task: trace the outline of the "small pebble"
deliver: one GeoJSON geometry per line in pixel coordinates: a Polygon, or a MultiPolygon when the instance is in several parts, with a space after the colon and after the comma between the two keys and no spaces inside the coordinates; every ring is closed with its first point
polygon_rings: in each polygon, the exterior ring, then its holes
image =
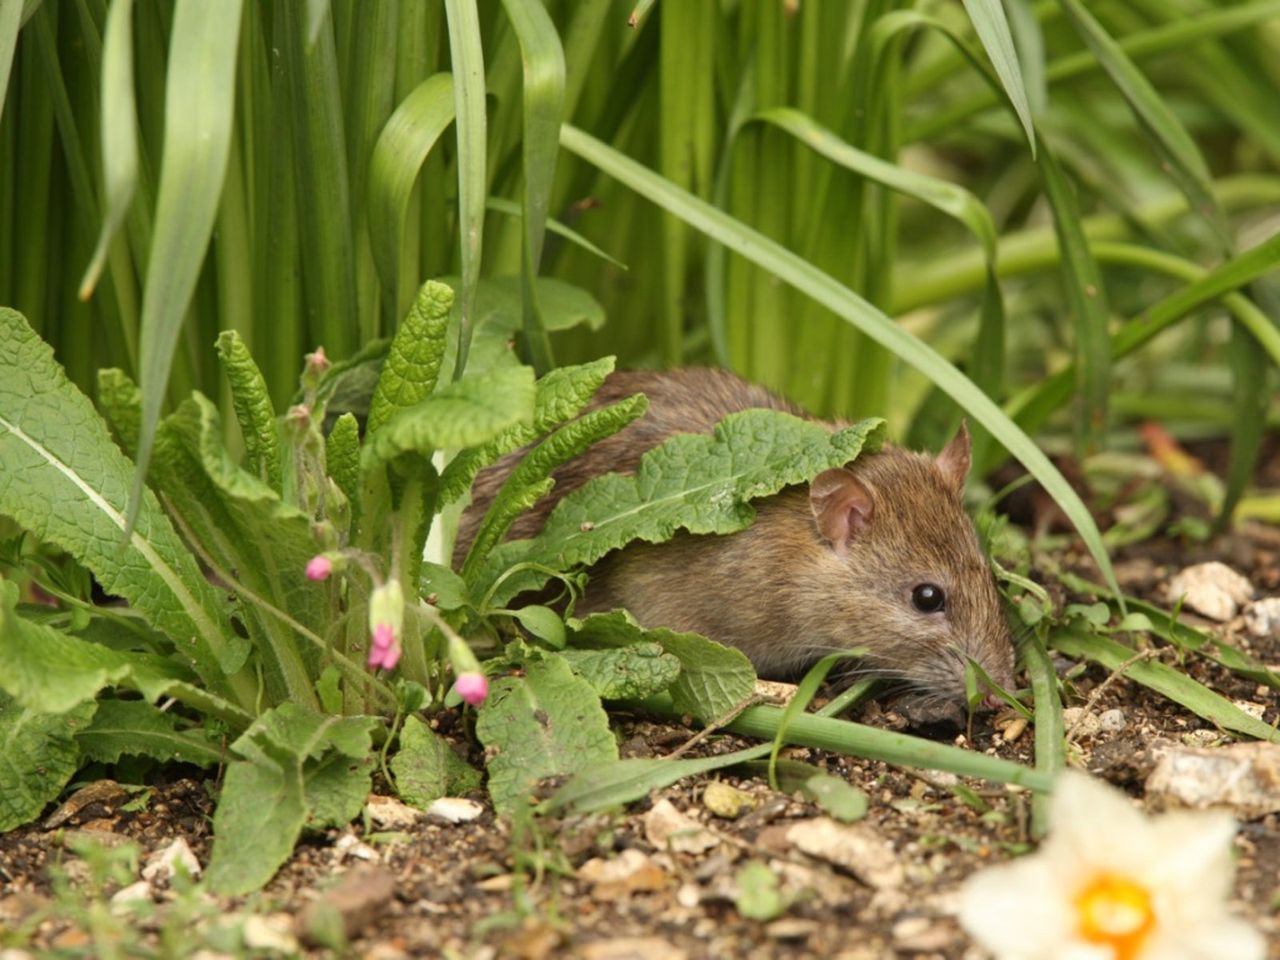
{"type": "Polygon", "coordinates": [[[1268,597],[1249,604],[1244,610],[1245,626],[1254,637],[1264,638],[1280,635],[1280,597],[1268,597]]]}
{"type": "Polygon", "coordinates": [[[381,829],[404,829],[414,824],[422,816],[422,812],[392,797],[371,794],[367,799],[366,810],[373,825],[381,829]]]}
{"type": "Polygon", "coordinates": [[[116,916],[123,916],[130,913],[134,905],[144,902],[150,902],[152,898],[152,893],[150,885],[146,880],[140,880],[121,889],[110,898],[111,913],[116,916]]]}
{"type": "Polygon", "coordinates": [[[703,806],[714,815],[726,819],[736,819],[745,811],[755,809],[757,802],[753,796],[722,781],[710,781],[704,789],[702,799],[703,806]]]}
{"type": "Polygon", "coordinates": [[[1124,712],[1118,708],[1114,708],[1105,711],[1099,715],[1098,722],[1101,730],[1108,732],[1117,732],[1122,730],[1127,726],[1127,722],[1124,712]]]}
{"type": "Polygon", "coordinates": [[[1185,607],[1210,619],[1220,622],[1231,620],[1238,612],[1239,606],[1250,599],[1254,592],[1251,583],[1239,573],[1221,562],[1214,561],[1185,568],[1172,578],[1167,587],[1167,598],[1172,603],[1177,603],[1180,599],[1185,607]]]}
{"type": "Polygon", "coordinates": [[[1096,735],[1101,729],[1101,723],[1098,716],[1088,711],[1083,707],[1073,707],[1063,710],[1063,716],[1065,728],[1069,736],[1078,737],[1090,737],[1096,735]]]}
{"type": "Polygon", "coordinates": [[[483,805],[470,799],[455,797],[443,797],[431,802],[427,808],[426,813],[430,816],[438,818],[454,824],[473,821],[481,816],[484,811],[483,805]]]}

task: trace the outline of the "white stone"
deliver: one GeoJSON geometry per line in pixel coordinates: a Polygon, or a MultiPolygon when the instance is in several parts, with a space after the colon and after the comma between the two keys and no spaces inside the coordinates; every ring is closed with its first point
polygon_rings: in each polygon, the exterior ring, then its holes
{"type": "Polygon", "coordinates": [[[413,825],[422,816],[422,812],[392,797],[370,794],[366,804],[366,810],[373,825],[381,829],[404,829],[413,825]]]}
{"type": "Polygon", "coordinates": [[[270,915],[251,915],[246,918],[242,930],[246,947],[252,950],[270,951],[277,954],[288,956],[297,955],[300,949],[298,941],[293,932],[293,918],[288,914],[278,913],[270,915]]]}
{"type": "Polygon", "coordinates": [[[455,797],[443,797],[431,802],[427,808],[426,813],[430,816],[438,818],[454,824],[473,821],[481,816],[485,809],[483,805],[473,800],[455,797]]]}
{"type": "Polygon", "coordinates": [[[1244,820],[1255,819],[1280,811],[1280,744],[1250,741],[1212,749],[1193,749],[1178,747],[1156,748],[1156,763],[1145,784],[1147,799],[1159,807],[1200,809],[1221,808],[1244,820]]]}
{"type": "Polygon", "coordinates": [[[370,846],[362,841],[354,833],[346,832],[334,842],[334,848],[339,854],[341,858],[351,858],[371,862],[378,862],[381,858],[378,852],[370,846]]]}
{"type": "Polygon", "coordinates": [[[1108,732],[1117,732],[1122,730],[1126,727],[1127,721],[1123,710],[1116,708],[1112,708],[1105,711],[1099,715],[1098,720],[1101,730],[1108,732]]]}
{"type": "Polygon", "coordinates": [[[180,866],[192,878],[198,878],[201,872],[201,865],[184,838],[179,837],[162,850],[149,857],[141,872],[142,879],[152,882],[172,878],[180,866]]]}
{"type": "Polygon", "coordinates": [[[1176,604],[1181,597],[1183,606],[1215,621],[1224,622],[1232,619],[1238,611],[1239,607],[1253,596],[1254,590],[1249,581],[1237,572],[1221,562],[1214,561],[1185,568],[1172,578],[1167,587],[1167,597],[1170,602],[1176,604]]]}
{"type": "Polygon", "coordinates": [[[644,830],[649,843],[659,850],[669,850],[673,852],[696,854],[703,853],[720,843],[717,838],[697,821],[678,810],[670,800],[663,798],[644,816],[644,830]]]}
{"type": "Polygon", "coordinates": [[[112,914],[116,916],[127,915],[135,904],[152,901],[152,893],[150,885],[146,880],[140,880],[121,889],[110,898],[110,906],[112,914]]]}
{"type": "Polygon", "coordinates": [[[893,889],[902,886],[905,880],[905,872],[891,844],[869,825],[863,823],[845,824],[823,817],[797,822],[786,830],[786,838],[797,850],[844,869],[867,885],[877,889],[893,889]]]}
{"type": "Polygon", "coordinates": [[[1251,634],[1259,638],[1263,638],[1280,635],[1280,597],[1268,597],[1256,601],[1245,607],[1244,614],[1246,627],[1251,634]]]}

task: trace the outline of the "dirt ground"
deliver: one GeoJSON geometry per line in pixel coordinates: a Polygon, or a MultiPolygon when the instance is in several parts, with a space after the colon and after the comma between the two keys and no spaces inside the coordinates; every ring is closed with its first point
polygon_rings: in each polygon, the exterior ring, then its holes
{"type": "MultiPolygon", "coordinates": [[[[262,896],[211,905],[208,918],[192,924],[190,943],[212,943],[202,931],[255,914],[240,934],[248,949],[207,948],[206,960],[222,956],[494,957],[665,960],[704,958],[981,958],[953,917],[959,883],[974,871],[1028,849],[1029,793],[973,781],[978,798],[956,796],[950,775],[915,775],[874,762],[797,748],[789,753],[862,787],[870,796],[870,811],[857,827],[874,855],[868,868],[848,869],[802,852],[789,827],[824,816],[812,802],[771,792],[762,780],[722,773],[686,780],[617,815],[539,824],[516,834],[486,808],[476,820],[455,824],[424,815],[399,828],[361,825],[306,839],[262,896]],[[747,919],[736,908],[735,874],[752,859],[767,864],[780,880],[784,908],[773,919],[747,919]],[[323,895],[345,917],[351,937],[345,954],[307,945],[299,919],[323,895]],[[703,804],[707,787],[719,781],[748,793],[755,807],[734,820],[715,816],[703,804]],[[706,826],[672,850],[656,842],[668,804],[706,826]]],[[[93,830],[109,841],[130,837],[148,854],[184,837],[201,863],[208,863],[213,783],[181,778],[156,789],[142,808],[124,812],[120,798],[87,806],[55,831],[39,823],[0,837],[0,929],[36,924],[29,951],[56,950],[59,956],[93,956],[85,929],[55,917],[39,920],[51,906],[50,865],[65,859],[65,836],[93,830]]],[[[1214,745],[1233,739],[1190,713],[1122,678],[1107,682],[1107,671],[1091,666],[1072,683],[1073,762],[1140,798],[1159,743],[1214,745]]],[[[1116,552],[1117,571],[1127,592],[1158,600],[1160,586],[1178,569],[1209,558],[1221,560],[1249,578],[1260,595],[1280,596],[1280,528],[1255,525],[1195,547],[1158,540],[1116,552]]],[[[1280,958],[1280,814],[1243,823],[1237,837],[1236,909],[1265,933],[1272,958],[1280,958]]],[[[981,718],[956,744],[1026,763],[1032,760],[1031,728],[1019,731],[1010,713],[981,718]]],[[[682,744],[695,731],[634,716],[619,723],[624,756],[661,756],[682,744]]],[[[1280,697],[1199,659],[1190,661],[1192,674],[1234,701],[1254,704],[1267,724],[1280,721],[1280,697]]],[[[1213,629],[1273,668],[1280,665],[1280,638],[1251,637],[1237,621],[1213,629]]],[[[749,743],[724,735],[700,742],[693,753],[729,751],[749,743]]],[[[873,703],[857,718],[891,727],[899,720],[873,703]]]]}

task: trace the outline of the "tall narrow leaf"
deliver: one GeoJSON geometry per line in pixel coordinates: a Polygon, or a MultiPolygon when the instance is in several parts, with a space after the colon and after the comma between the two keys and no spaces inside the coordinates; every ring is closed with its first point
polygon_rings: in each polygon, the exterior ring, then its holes
{"type": "Polygon", "coordinates": [[[129,528],[136,518],[177,339],[198,279],[217,212],[229,151],[235,88],[235,69],[242,0],[213,4],[200,0],[177,0],[170,43],[167,80],[163,155],[155,221],[142,308],[140,378],[144,399],[136,472],[129,507],[129,528]]]}
{"type": "Polygon", "coordinates": [[[1033,155],[1036,151],[1036,136],[1022,71],[1001,0],[963,0],[967,12],[1023,128],[1033,155]]]}

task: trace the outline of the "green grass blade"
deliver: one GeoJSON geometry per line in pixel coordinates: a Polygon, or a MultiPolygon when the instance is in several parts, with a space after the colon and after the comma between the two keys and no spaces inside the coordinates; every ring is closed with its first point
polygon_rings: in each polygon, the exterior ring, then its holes
{"type": "Polygon", "coordinates": [[[522,141],[524,204],[522,256],[524,344],[529,359],[539,375],[546,373],[554,364],[550,343],[537,301],[535,279],[539,270],[559,146],[559,128],[563,118],[566,67],[559,36],[547,10],[541,3],[530,3],[525,0],[503,0],[503,5],[519,40],[523,70],[523,134],[522,141]]]}
{"type": "Polygon", "coordinates": [[[105,201],[105,213],[97,245],[80,287],[79,296],[83,301],[91,295],[106,259],[109,244],[122,224],[137,186],[138,166],[138,137],[134,90],[132,33],[131,17],[133,0],[115,0],[109,10],[106,23],[103,50],[101,102],[101,140],[105,201]]]}
{"type": "MultiPolygon", "coordinates": [[[[1056,672],[1041,637],[1034,632],[1020,651],[1030,678],[1035,707],[1035,761],[1037,770],[1053,779],[1066,765],[1066,748],[1062,701],[1059,692],[1056,672]]],[[[1039,796],[1033,799],[1033,828],[1038,836],[1046,829],[1047,806],[1039,796]]]]}
{"type": "MultiPolygon", "coordinates": [[[[546,226],[548,231],[561,237],[573,244],[616,267],[624,271],[628,269],[626,264],[616,258],[581,234],[554,218],[548,217],[546,226]]],[[[523,212],[521,205],[505,198],[490,196],[486,202],[486,210],[514,217],[523,217],[523,212]]]]}
{"type": "Polygon", "coordinates": [[[163,155],[152,246],[144,289],[141,327],[140,380],[144,401],[135,480],[130,498],[129,529],[136,515],[177,340],[196,285],[217,214],[230,145],[235,87],[235,69],[242,0],[211,5],[201,0],[178,0],[174,13],[167,80],[163,155]]]}
{"type": "Polygon", "coordinates": [[[476,289],[479,281],[487,187],[485,78],[478,12],[475,0],[445,0],[454,86],[457,141],[458,211],[461,239],[461,289],[459,293],[460,329],[454,379],[463,377],[471,339],[476,289]]]}
{"type": "Polygon", "coordinates": [[[1036,151],[1036,135],[1020,62],[1000,0],[963,0],[965,8],[980,40],[985,48],[1003,88],[1022,126],[1034,158],[1036,151]]]}
{"type": "Polygon", "coordinates": [[[23,0],[0,0],[0,119],[3,119],[3,111],[18,35],[22,24],[23,0]]]}
{"type": "Polygon", "coordinates": [[[1077,388],[1080,398],[1077,435],[1085,450],[1100,448],[1105,434],[1111,370],[1111,360],[1107,305],[1100,272],[1085,238],[1075,197],[1055,156],[1046,143],[1042,142],[1037,161],[1046,195],[1053,211],[1054,226],[1061,254],[1062,281],[1075,323],[1077,388]]]}
{"type": "Polygon", "coordinates": [[[1090,659],[1115,672],[1128,663],[1123,671],[1124,675],[1227,730],[1265,741],[1280,743],[1280,731],[1241,710],[1228,700],[1178,670],[1159,662],[1129,662],[1138,654],[1133,648],[1112,639],[1085,634],[1075,630],[1061,630],[1051,637],[1051,646],[1062,654],[1090,659]]]}
{"type": "Polygon", "coordinates": [[[925,375],[975,418],[1038,479],[1073,523],[1113,591],[1119,594],[1112,567],[1099,533],[1089,511],[1064,478],[1028,436],[976,386],[936,351],[910,334],[842,284],[768,238],[708,204],[680,190],[646,168],[572,126],[565,125],[561,134],[563,146],[656,204],[682,217],[692,226],[810,296],[925,375]]]}
{"type": "Polygon", "coordinates": [[[283,36],[272,41],[283,52],[284,78],[289,85],[293,155],[292,182],[297,194],[296,212],[300,243],[304,303],[312,342],[325,346],[331,358],[343,359],[356,350],[358,325],[355,278],[353,232],[338,60],[334,34],[326,19],[313,44],[308,41],[308,28],[296,3],[282,3],[283,36]]]}
{"type": "Polygon", "coordinates": [[[1195,142],[1161,95],[1079,0],[1058,0],[1078,33],[1116,85],[1143,127],[1169,162],[1169,171],[1186,195],[1192,209],[1206,218],[1225,244],[1225,232],[1211,188],[1208,168],[1195,142]]]}
{"type": "Polygon", "coordinates": [[[454,119],[455,100],[453,79],[448,73],[437,73],[420,83],[392,113],[374,145],[369,172],[368,221],[374,262],[382,282],[382,304],[386,330],[392,330],[409,306],[399,302],[400,278],[400,258],[407,214],[414,184],[427,157],[444,131],[454,119]]]}

